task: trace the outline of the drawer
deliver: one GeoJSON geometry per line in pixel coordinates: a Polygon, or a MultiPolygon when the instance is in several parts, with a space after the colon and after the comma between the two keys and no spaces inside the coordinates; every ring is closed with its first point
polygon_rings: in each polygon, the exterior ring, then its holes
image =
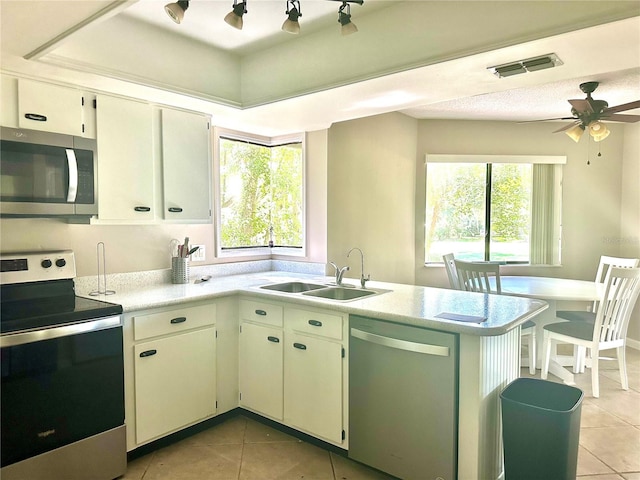
{"type": "Polygon", "coordinates": [[[279,327],[283,327],[283,306],[271,304],[259,301],[247,300],[240,300],[240,314],[241,320],[279,327]]]}
{"type": "Polygon", "coordinates": [[[133,317],[134,337],[136,341],[147,338],[163,335],[181,332],[201,327],[215,324],[216,318],[216,308],[215,304],[178,308],[173,310],[143,315],[137,315],[133,317]]]}
{"type": "Polygon", "coordinates": [[[299,309],[287,308],[285,315],[285,322],[287,329],[291,329],[296,331],[325,337],[340,340],[343,338],[343,317],[339,315],[311,311],[299,309]]]}

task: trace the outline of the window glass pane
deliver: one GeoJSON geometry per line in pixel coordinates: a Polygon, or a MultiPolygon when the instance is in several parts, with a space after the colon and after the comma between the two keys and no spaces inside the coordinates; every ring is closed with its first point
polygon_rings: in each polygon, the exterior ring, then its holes
{"type": "Polygon", "coordinates": [[[457,259],[472,260],[484,260],[486,164],[456,164],[432,163],[427,165],[425,257],[426,262],[442,262],[442,255],[454,252],[457,259]]]}
{"type": "Polygon", "coordinates": [[[492,164],[492,171],[490,237],[490,260],[494,261],[515,262],[529,262],[530,243],[532,164],[492,164]]]}
{"type": "Polygon", "coordinates": [[[269,246],[269,240],[273,240],[275,246],[303,247],[303,151],[301,142],[278,146],[265,146],[221,137],[219,141],[220,199],[220,227],[221,249],[269,246]]]}
{"type": "Polygon", "coordinates": [[[303,247],[303,166],[302,143],[295,143],[272,148],[272,193],[273,205],[271,222],[273,226],[273,238],[275,246],[303,247]]]}

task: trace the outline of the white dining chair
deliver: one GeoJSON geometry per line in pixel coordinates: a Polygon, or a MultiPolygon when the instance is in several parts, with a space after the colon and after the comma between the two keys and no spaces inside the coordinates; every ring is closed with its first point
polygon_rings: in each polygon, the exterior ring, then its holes
{"type": "MultiPolygon", "coordinates": [[[[496,263],[480,262],[469,262],[453,259],[459,289],[469,291],[501,294],[500,265],[496,263]],[[494,276],[494,286],[490,280],[494,276]]],[[[528,359],[529,371],[531,375],[535,374],[537,341],[536,336],[536,324],[532,321],[528,319],[521,327],[521,340],[527,340],[528,359]]]]}
{"type": "MultiPolygon", "coordinates": [[[[634,258],[624,258],[601,255],[595,278],[595,283],[603,283],[611,266],[622,267],[638,267],[640,264],[640,259],[634,258]]],[[[583,321],[593,323],[595,320],[597,305],[597,300],[591,306],[590,310],[560,310],[556,312],[556,317],[566,320],[583,321]]],[[[587,353],[583,347],[577,346],[574,353],[574,373],[583,373],[586,363],[586,359],[587,353]]]]}
{"type": "Polygon", "coordinates": [[[605,350],[616,349],[621,379],[622,389],[629,390],[626,368],[625,350],[628,322],[640,291],[640,268],[622,267],[611,266],[608,270],[605,282],[605,289],[597,304],[594,323],[576,320],[548,324],[544,326],[543,368],[541,378],[546,379],[548,374],[552,342],[573,344],[590,350],[593,358],[591,368],[593,397],[599,397],[599,368],[598,361],[601,351],[605,350]]]}
{"type": "Polygon", "coordinates": [[[451,288],[456,290],[460,289],[459,286],[458,277],[454,261],[455,260],[453,252],[442,256],[445,268],[449,282],[451,288]]]}

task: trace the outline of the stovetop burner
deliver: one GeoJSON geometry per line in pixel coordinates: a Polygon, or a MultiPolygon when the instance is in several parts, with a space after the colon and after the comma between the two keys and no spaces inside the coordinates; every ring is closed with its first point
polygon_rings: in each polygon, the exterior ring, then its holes
{"type": "Polygon", "coordinates": [[[73,252],[68,251],[59,252],[42,252],[2,255],[2,282],[0,293],[0,334],[5,334],[88,321],[93,319],[121,314],[123,310],[121,305],[76,296],[73,278],[75,274],[75,264],[73,252]]]}

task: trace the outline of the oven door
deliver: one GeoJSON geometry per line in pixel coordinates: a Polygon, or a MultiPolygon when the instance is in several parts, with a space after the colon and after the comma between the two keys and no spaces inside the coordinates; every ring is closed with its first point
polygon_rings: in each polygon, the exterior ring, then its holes
{"type": "Polygon", "coordinates": [[[124,392],[122,326],[120,317],[116,316],[47,329],[2,336],[1,361],[1,413],[2,417],[1,442],[1,455],[2,467],[18,462],[109,430],[124,424],[124,392]]]}

